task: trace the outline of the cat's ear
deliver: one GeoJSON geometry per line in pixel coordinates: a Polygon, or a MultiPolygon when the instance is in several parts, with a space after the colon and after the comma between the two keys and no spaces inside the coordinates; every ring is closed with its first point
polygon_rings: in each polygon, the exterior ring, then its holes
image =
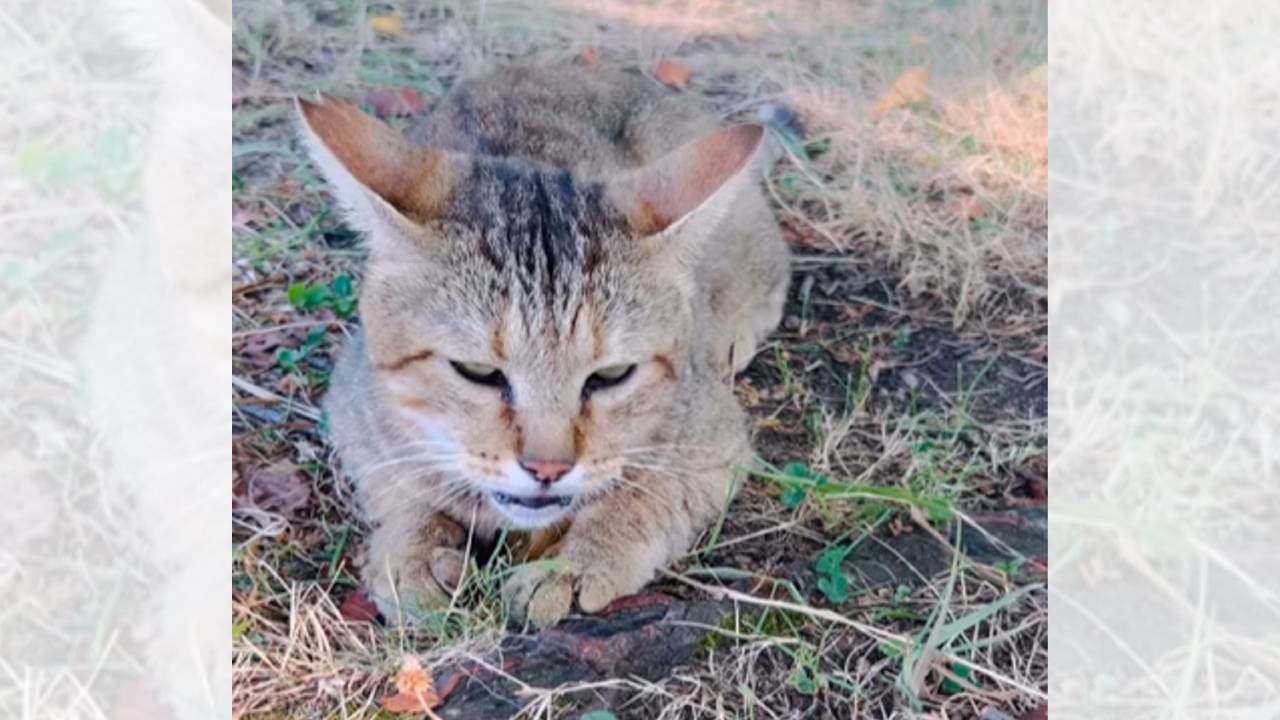
{"type": "MultiPolygon", "coordinates": [[[[765,130],[760,125],[739,125],[726,128],[686,144],[650,163],[615,180],[610,189],[615,201],[627,215],[632,228],[642,236],[688,236],[680,245],[695,244],[707,235],[727,215],[738,192],[759,180],[764,163],[765,130]]],[[[682,247],[680,252],[700,252],[697,247],[682,247]]]]}
{"type": "Polygon", "coordinates": [[[351,104],[322,95],[317,102],[298,98],[297,105],[302,133],[312,157],[334,189],[339,200],[366,230],[375,233],[388,225],[399,230],[440,216],[467,161],[466,157],[415,145],[400,133],[351,104]]]}

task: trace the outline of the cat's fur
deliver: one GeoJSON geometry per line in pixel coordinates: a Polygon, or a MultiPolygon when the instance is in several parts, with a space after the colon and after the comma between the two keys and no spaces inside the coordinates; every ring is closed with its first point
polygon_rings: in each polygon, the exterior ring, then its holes
{"type": "Polygon", "coordinates": [[[682,555],[731,499],[750,453],[744,420],[725,377],[748,362],[758,343],[779,321],[788,275],[787,251],[757,183],[768,156],[763,129],[748,125],[723,128],[696,103],[643,77],[602,68],[508,69],[459,85],[430,119],[401,135],[343,102],[300,102],[305,139],[353,220],[368,237],[370,255],[360,300],[363,329],[338,359],[327,404],[335,444],[374,528],[364,573],[371,592],[390,618],[415,603],[440,601],[461,566],[458,550],[469,528],[482,543],[503,526],[567,528],[555,551],[560,561],[523,566],[506,586],[513,610],[540,624],[554,623],[576,605],[588,613],[640,588],[661,567],[682,555]],[[500,368],[505,380],[486,387],[464,377],[454,363],[482,363],[500,368]],[[571,464],[573,469],[554,483],[540,483],[517,462],[571,464]],[[567,507],[532,508],[498,501],[502,493],[523,498],[559,497],[567,507]],[[635,370],[617,386],[601,388],[596,371],[634,363],[635,370]]]}

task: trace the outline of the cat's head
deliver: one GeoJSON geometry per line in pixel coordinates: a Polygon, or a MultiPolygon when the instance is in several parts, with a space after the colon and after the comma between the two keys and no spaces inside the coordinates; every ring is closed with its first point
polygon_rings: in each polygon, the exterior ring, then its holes
{"type": "Polygon", "coordinates": [[[517,527],[538,527],[553,523],[591,496],[622,484],[625,467],[645,467],[657,473],[680,439],[670,433],[685,404],[681,389],[696,365],[695,268],[702,253],[718,251],[706,240],[738,190],[755,180],[763,131],[759,126],[733,126],[693,142],[648,165],[613,178],[585,181],[559,169],[520,160],[462,155],[412,144],[404,136],[350,105],[329,99],[299,104],[307,144],[352,220],[366,234],[370,256],[360,300],[365,342],[383,394],[416,442],[410,449],[457,486],[480,492],[517,527]]]}

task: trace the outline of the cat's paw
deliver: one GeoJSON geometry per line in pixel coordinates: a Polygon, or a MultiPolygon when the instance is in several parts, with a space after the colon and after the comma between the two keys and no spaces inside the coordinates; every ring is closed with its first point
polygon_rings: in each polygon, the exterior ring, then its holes
{"type": "Polygon", "coordinates": [[[466,563],[464,550],[454,548],[436,547],[425,552],[422,556],[406,560],[398,569],[371,574],[367,579],[368,593],[385,619],[392,624],[404,624],[419,618],[426,612],[447,606],[461,579],[466,563]]]}
{"type": "Polygon", "coordinates": [[[428,611],[446,606],[459,585],[467,563],[464,531],[452,521],[438,515],[425,522],[416,535],[416,542],[408,547],[401,543],[387,542],[375,532],[374,543],[375,549],[364,569],[364,577],[368,593],[383,616],[391,624],[401,624],[413,621],[428,611]]]}
{"type": "Polygon", "coordinates": [[[457,548],[436,547],[430,551],[429,564],[429,570],[434,581],[444,591],[447,596],[452,596],[457,590],[461,582],[467,561],[466,555],[463,549],[457,548]]]}
{"type": "Polygon", "coordinates": [[[503,587],[504,602],[515,619],[528,621],[540,629],[554,625],[573,611],[574,606],[586,613],[598,612],[624,593],[619,583],[605,572],[573,572],[557,567],[555,563],[536,562],[520,566],[503,587]]]}

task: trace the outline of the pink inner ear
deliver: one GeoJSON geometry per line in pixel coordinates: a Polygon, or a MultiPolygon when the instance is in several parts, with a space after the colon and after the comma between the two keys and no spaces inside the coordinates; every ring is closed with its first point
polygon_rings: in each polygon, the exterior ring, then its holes
{"type": "Polygon", "coordinates": [[[424,218],[435,215],[451,188],[452,173],[448,172],[445,153],[415,146],[398,132],[349,103],[325,96],[318,102],[299,99],[299,108],[308,127],[358,183],[409,217],[424,218]]]}
{"type": "Polygon", "coordinates": [[[739,125],[721,130],[679,148],[639,171],[634,178],[634,196],[630,215],[633,226],[642,233],[649,234],[660,232],[704,203],[732,178],[742,171],[761,143],[764,131],[759,125],[739,125]]]}

